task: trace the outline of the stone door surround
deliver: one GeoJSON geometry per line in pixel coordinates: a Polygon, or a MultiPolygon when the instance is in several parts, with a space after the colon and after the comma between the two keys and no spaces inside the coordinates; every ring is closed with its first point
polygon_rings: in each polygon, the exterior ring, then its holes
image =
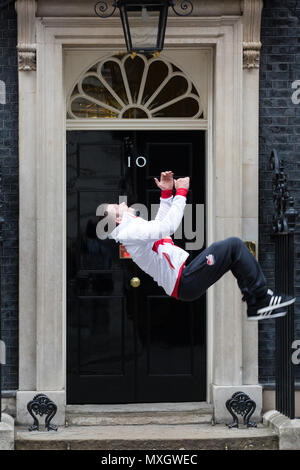
{"type": "MultiPolygon", "coordinates": [[[[123,48],[123,39],[119,19],[113,18],[99,24],[99,19],[91,17],[36,16],[37,1],[32,0],[17,0],[19,45],[19,144],[20,166],[20,232],[19,321],[20,335],[19,390],[17,394],[17,422],[28,423],[26,404],[37,391],[45,393],[58,404],[57,424],[63,424],[65,419],[66,343],[66,211],[65,164],[66,101],[63,74],[65,48],[76,47],[84,50],[94,48],[104,50],[123,48]]],[[[248,240],[258,240],[258,67],[261,0],[245,0],[241,3],[243,14],[222,14],[222,0],[212,0],[209,4],[210,11],[215,6],[216,15],[181,18],[169,17],[165,46],[179,49],[209,47],[214,54],[213,85],[207,136],[207,183],[208,219],[207,243],[233,235],[248,240]]],[[[208,401],[213,401],[216,421],[225,419],[224,398],[241,389],[255,398],[259,414],[261,406],[261,389],[257,384],[257,325],[249,325],[245,320],[244,306],[235,280],[229,272],[208,291],[208,401]]],[[[236,7],[238,1],[227,2],[236,7]]],[[[47,2],[42,0],[43,8],[47,2]]]]}

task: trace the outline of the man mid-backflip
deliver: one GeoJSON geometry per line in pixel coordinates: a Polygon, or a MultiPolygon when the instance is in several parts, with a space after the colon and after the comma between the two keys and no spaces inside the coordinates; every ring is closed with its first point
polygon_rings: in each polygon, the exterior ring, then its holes
{"type": "Polygon", "coordinates": [[[240,238],[232,237],[213,243],[188,263],[189,253],[174,244],[171,237],[180,225],[184,212],[189,185],[189,177],[174,180],[172,171],[161,172],[160,181],[154,178],[156,184],[161,190],[160,207],[154,220],[148,221],[135,215],[135,210],[127,206],[124,202],[120,204],[107,204],[105,214],[118,225],[110,232],[109,237],[123,244],[133,260],[143,271],[152,276],[158,285],[162,286],[167,294],[182,301],[192,301],[198,299],[213,284],[223,275],[230,270],[236,278],[240,289],[243,295],[242,300],[247,302],[247,314],[248,320],[257,320],[280,317],[286,315],[288,306],[296,301],[294,297],[282,294],[276,294],[267,288],[265,277],[259,264],[240,238]],[[173,198],[173,184],[177,192],[173,198]]]}

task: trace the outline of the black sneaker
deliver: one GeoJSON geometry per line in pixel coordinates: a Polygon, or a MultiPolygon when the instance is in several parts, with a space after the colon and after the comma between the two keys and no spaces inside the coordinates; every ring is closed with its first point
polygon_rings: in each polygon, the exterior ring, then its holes
{"type": "Polygon", "coordinates": [[[288,306],[295,302],[296,298],[295,297],[282,294],[283,295],[274,295],[272,290],[268,289],[266,296],[261,298],[258,298],[256,303],[252,305],[248,305],[247,314],[248,320],[262,320],[272,318],[276,318],[285,316],[287,314],[288,306]]]}

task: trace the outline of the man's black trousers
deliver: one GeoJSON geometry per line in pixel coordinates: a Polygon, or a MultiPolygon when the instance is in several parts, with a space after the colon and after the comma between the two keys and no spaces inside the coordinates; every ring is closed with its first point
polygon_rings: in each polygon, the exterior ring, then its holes
{"type": "Polygon", "coordinates": [[[243,295],[243,299],[250,303],[254,303],[256,298],[263,296],[267,293],[266,279],[258,262],[240,238],[236,237],[229,237],[224,240],[212,243],[209,247],[205,249],[189,263],[187,258],[187,263],[182,272],[178,288],[178,299],[188,301],[195,300],[202,296],[208,288],[224,275],[227,271],[231,270],[232,274],[236,277],[239,287],[243,295]]]}

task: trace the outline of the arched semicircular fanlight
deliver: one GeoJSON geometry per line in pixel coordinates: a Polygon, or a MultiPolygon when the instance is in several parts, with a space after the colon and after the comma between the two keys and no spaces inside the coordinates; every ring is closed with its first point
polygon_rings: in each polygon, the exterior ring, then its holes
{"type": "Polygon", "coordinates": [[[75,85],[68,99],[67,107],[69,119],[80,119],[84,118],[103,119],[111,118],[126,119],[187,118],[192,119],[206,118],[204,109],[200,94],[187,74],[165,58],[157,58],[139,54],[132,60],[130,54],[118,54],[106,58],[98,62],[83,73],[75,85]]]}

